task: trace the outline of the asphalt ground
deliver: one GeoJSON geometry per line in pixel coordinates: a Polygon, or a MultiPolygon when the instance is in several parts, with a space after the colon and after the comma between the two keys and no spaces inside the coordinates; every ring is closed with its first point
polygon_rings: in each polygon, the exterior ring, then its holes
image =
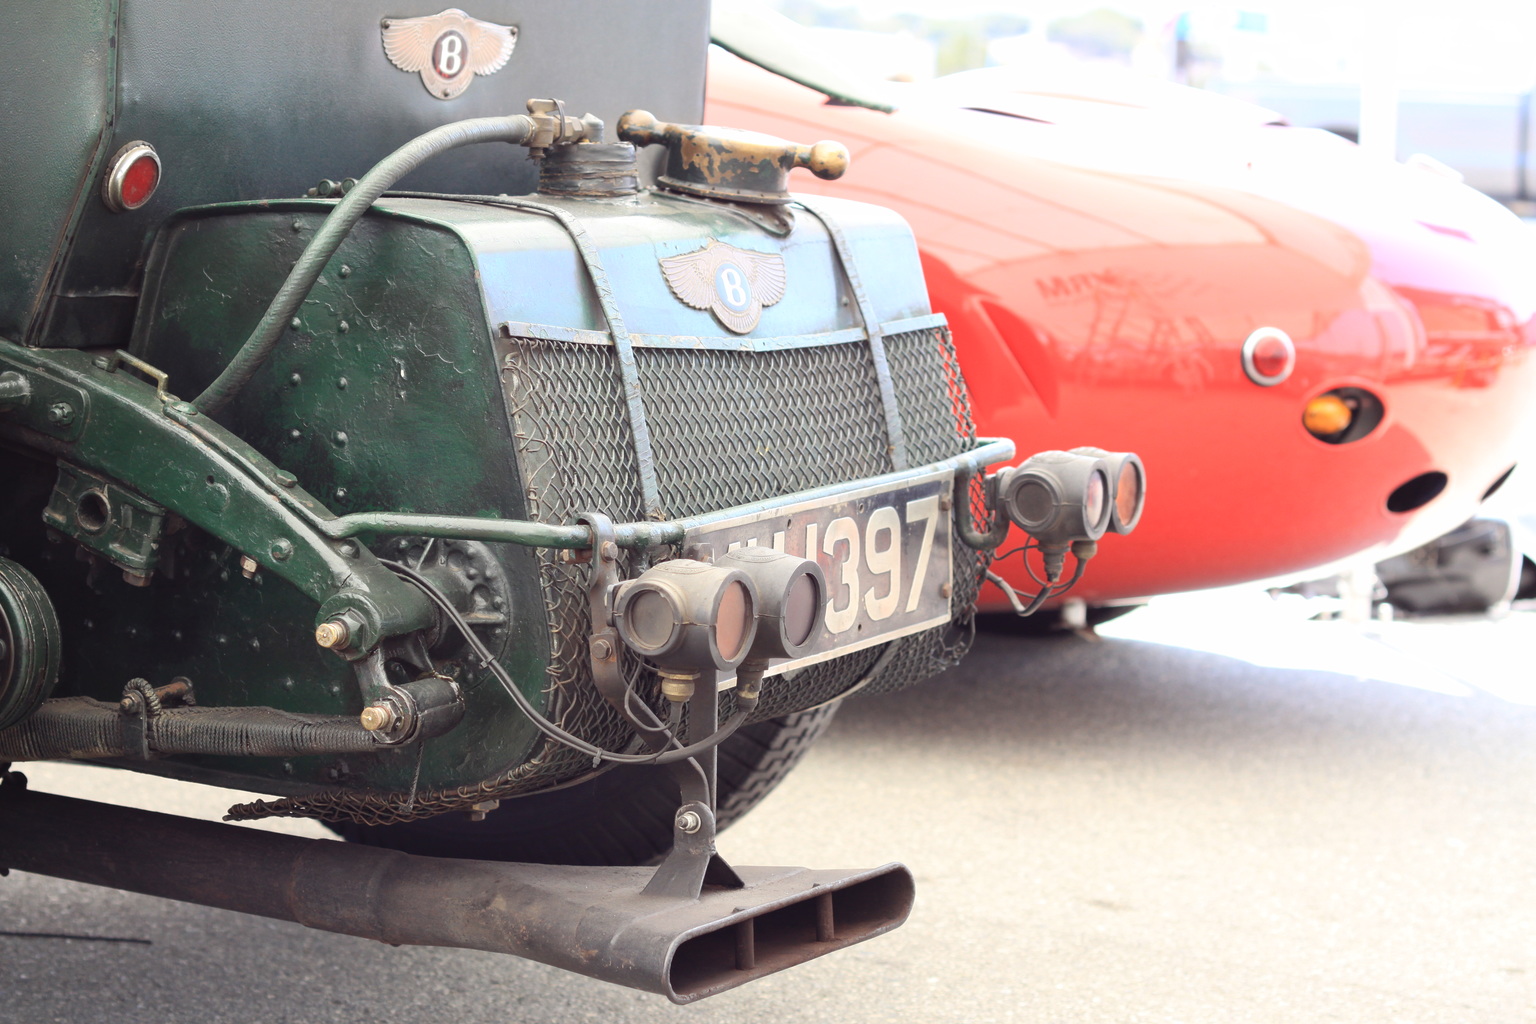
{"type": "MultiPolygon", "coordinates": [[[[686,1008],[497,954],[388,946],[239,915],[16,873],[0,881],[0,1022],[179,1024],[310,1022],[869,1022],[1511,1022],[1536,1020],[1536,897],[1532,890],[1536,755],[1536,613],[1518,612],[1499,622],[1349,624],[1306,621],[1315,609],[1248,590],[1166,598],[1103,629],[1102,641],[983,636],[961,670],[899,695],[851,701],[803,766],[750,817],[721,837],[722,853],[737,863],[861,867],[902,859],[917,875],[918,903],[910,922],[893,934],[686,1008]]],[[[235,794],[98,768],[37,764],[27,769],[35,788],[217,818],[235,794]]],[[[321,836],[302,821],[283,828],[321,836]]]]}

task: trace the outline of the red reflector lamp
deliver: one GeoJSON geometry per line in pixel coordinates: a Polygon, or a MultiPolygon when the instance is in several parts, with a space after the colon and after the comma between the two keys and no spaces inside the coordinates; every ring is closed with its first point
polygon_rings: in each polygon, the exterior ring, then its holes
{"type": "Polygon", "coordinates": [[[138,209],[147,203],[153,195],[161,179],[161,164],[155,149],[145,141],[134,141],[122,147],[109,163],[103,183],[102,201],[116,214],[138,209]]]}
{"type": "Polygon", "coordinates": [[[1289,378],[1295,366],[1296,356],[1294,343],[1286,332],[1274,327],[1261,327],[1250,334],[1244,342],[1241,351],[1241,359],[1244,372],[1253,383],[1266,387],[1276,386],[1289,378]]]}

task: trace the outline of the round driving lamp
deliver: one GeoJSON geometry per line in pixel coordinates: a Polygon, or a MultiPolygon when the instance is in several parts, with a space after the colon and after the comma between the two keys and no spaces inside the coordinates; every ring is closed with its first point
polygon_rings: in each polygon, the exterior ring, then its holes
{"type": "Polygon", "coordinates": [[[821,638],[827,589],[824,572],[814,560],[798,557],[766,547],[753,545],[736,549],[716,559],[715,566],[739,570],[752,578],[758,595],[757,630],[748,656],[753,659],[790,658],[805,654],[821,638]]]}
{"type": "Polygon", "coordinates": [[[998,476],[998,500],[1010,520],[1043,547],[1064,548],[1077,540],[1097,541],[1108,527],[1111,515],[1111,467],[1106,460],[1091,455],[1061,451],[1049,451],[1033,455],[1020,466],[1003,470],[998,476]]]}
{"type": "Polygon", "coordinates": [[[685,699],[692,693],[692,682],[705,673],[732,670],[748,656],[757,630],[758,593],[751,577],[741,571],[690,559],[675,559],[657,564],[633,580],[619,585],[613,607],[614,623],[621,639],[634,651],[655,664],[663,675],[663,692],[671,699],[685,699]]]}
{"type": "Polygon", "coordinates": [[[1139,522],[1145,504],[1146,476],[1144,465],[1136,454],[1125,452],[1110,452],[1091,446],[1073,448],[1070,453],[1086,455],[1104,460],[1109,466],[1112,485],[1111,496],[1109,531],[1121,534],[1129,534],[1139,522]]]}

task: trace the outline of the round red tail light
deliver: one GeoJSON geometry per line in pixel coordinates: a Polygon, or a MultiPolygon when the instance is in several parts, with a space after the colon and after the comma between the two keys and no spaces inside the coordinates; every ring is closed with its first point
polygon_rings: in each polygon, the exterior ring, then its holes
{"type": "Polygon", "coordinates": [[[1294,343],[1287,333],[1275,327],[1261,327],[1250,334],[1241,348],[1241,358],[1244,371],[1253,383],[1267,387],[1278,385],[1289,377],[1295,365],[1296,355],[1294,343]]]}
{"type": "Polygon", "coordinates": [[[161,178],[161,164],[155,149],[146,142],[136,141],[123,146],[109,163],[103,183],[103,200],[110,210],[119,213],[135,210],[146,204],[154,194],[161,178]]]}

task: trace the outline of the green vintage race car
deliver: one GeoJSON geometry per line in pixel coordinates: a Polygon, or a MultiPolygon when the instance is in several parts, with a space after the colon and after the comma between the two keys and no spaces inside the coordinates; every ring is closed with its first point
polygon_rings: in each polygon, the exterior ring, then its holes
{"type": "Polygon", "coordinates": [[[931,676],[960,657],[988,556],[1012,519],[1035,522],[1044,546],[1082,566],[1107,522],[1105,463],[1089,454],[987,477],[1014,454],[1011,441],[978,439],[944,322],[930,312],[910,231],[884,209],[790,196],[789,171],[841,174],[845,150],[699,127],[707,12],[692,1],[656,9],[596,0],[536,6],[489,0],[471,13],[285,2],[243,7],[88,0],[17,10],[4,50],[7,137],[26,157],[0,185],[8,257],[0,266],[0,764],[68,757],[253,791],[229,818],[293,815],[320,818],[356,844],[318,842],[35,794],[13,770],[0,790],[0,865],[206,903],[380,939],[505,951],[689,1001],[891,929],[911,906],[912,878],[899,864],[865,871],[733,868],[714,852],[715,830],[760,800],[847,694],[887,692],[931,676]]]}

